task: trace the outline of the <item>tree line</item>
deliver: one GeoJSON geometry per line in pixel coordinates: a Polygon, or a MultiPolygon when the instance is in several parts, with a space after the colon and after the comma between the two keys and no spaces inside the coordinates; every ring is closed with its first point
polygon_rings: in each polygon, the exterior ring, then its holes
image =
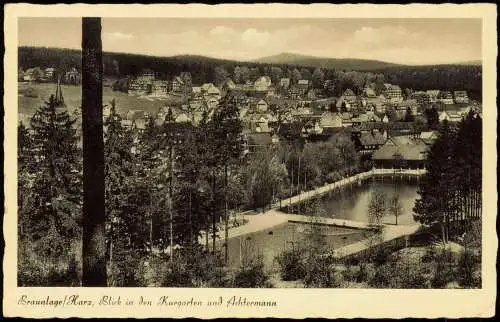
{"type": "MultiPolygon", "coordinates": [[[[213,83],[218,84],[229,78],[238,83],[252,82],[261,76],[269,76],[274,84],[279,84],[279,78],[290,78],[293,85],[299,79],[311,80],[313,88],[324,89],[326,95],[339,96],[349,87],[358,94],[362,93],[364,86],[374,82],[377,95],[382,92],[384,82],[398,85],[402,88],[418,90],[436,89],[452,91],[457,90],[466,90],[471,98],[481,101],[482,95],[482,66],[464,65],[407,66],[395,66],[369,71],[346,69],[315,68],[288,64],[272,64],[252,62],[241,62],[190,55],[167,57],[157,57],[134,54],[116,53],[103,53],[103,75],[120,78],[131,76],[135,76],[148,69],[156,72],[160,78],[169,80],[183,72],[189,71],[193,78],[193,84],[213,83]],[[325,84],[325,80],[332,81],[325,84]]],[[[81,51],[68,49],[33,47],[19,47],[18,54],[19,66],[25,69],[35,67],[55,67],[63,71],[68,71],[72,66],[81,71],[81,51]]]]}
{"type": "Polygon", "coordinates": [[[481,219],[482,163],[482,119],[476,111],[471,111],[458,125],[453,125],[445,121],[439,128],[439,135],[427,154],[426,164],[427,174],[422,178],[418,191],[420,198],[416,201],[414,209],[414,219],[425,225],[440,227],[442,239],[445,243],[452,237],[468,231],[474,221],[481,219]]]}

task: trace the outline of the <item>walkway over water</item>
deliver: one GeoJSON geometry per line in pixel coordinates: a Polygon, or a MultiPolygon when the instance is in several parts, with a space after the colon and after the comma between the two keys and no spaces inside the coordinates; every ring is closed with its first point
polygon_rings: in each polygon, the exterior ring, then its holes
{"type": "Polygon", "coordinates": [[[321,225],[336,226],[345,228],[362,229],[373,229],[374,227],[369,225],[368,223],[357,221],[341,219],[320,217],[316,217],[294,214],[286,214],[287,220],[288,222],[297,223],[314,224],[321,225]]]}
{"type": "Polygon", "coordinates": [[[273,204],[271,208],[274,209],[278,209],[284,206],[296,204],[314,197],[320,196],[332,190],[343,187],[356,182],[378,176],[385,176],[389,175],[396,176],[420,176],[426,173],[426,169],[373,169],[369,171],[360,173],[320,187],[310,190],[288,198],[283,199],[273,204]]]}
{"type": "MultiPolygon", "coordinates": [[[[408,236],[416,232],[420,226],[419,224],[409,225],[402,225],[382,224],[382,235],[380,239],[374,240],[370,244],[365,241],[357,242],[334,250],[334,256],[340,258],[356,254],[372,247],[401,238],[408,236]]],[[[354,229],[374,229],[374,227],[364,222],[331,218],[316,218],[309,216],[290,214],[284,214],[289,222],[315,224],[328,225],[354,229]]]]}
{"type": "MultiPolygon", "coordinates": [[[[397,176],[419,176],[425,174],[427,170],[421,169],[372,169],[372,170],[358,174],[318,188],[281,200],[281,202],[274,203],[270,209],[263,213],[256,214],[252,211],[253,214],[247,214],[243,213],[238,215],[248,221],[241,226],[230,228],[228,232],[228,238],[236,237],[264,230],[287,222],[304,223],[311,223],[311,217],[302,215],[284,213],[278,210],[282,207],[299,203],[312,198],[320,196],[332,190],[366,179],[378,176],[392,175],[397,176]]],[[[357,229],[369,229],[371,228],[367,222],[357,221],[335,218],[326,218],[322,217],[317,223],[325,224],[339,227],[357,229]]],[[[417,230],[419,226],[415,225],[408,226],[404,225],[384,225],[387,232],[386,237],[388,240],[400,237],[406,234],[410,234],[417,230]]],[[[345,249],[341,249],[343,253],[353,254],[364,249],[361,242],[350,245],[345,249]]],[[[217,238],[219,242],[223,239],[224,233],[222,226],[217,238]]],[[[203,244],[205,240],[204,234],[199,238],[199,242],[203,244]]]]}

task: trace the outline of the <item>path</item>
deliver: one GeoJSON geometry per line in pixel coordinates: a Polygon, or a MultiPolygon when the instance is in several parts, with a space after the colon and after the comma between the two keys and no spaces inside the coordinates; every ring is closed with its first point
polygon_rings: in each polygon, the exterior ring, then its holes
{"type": "MultiPolygon", "coordinates": [[[[425,174],[426,169],[372,169],[372,170],[358,174],[318,188],[301,193],[292,197],[281,200],[281,204],[278,202],[272,205],[271,209],[263,213],[248,215],[239,215],[249,222],[237,227],[230,228],[228,232],[228,238],[239,236],[256,232],[270,228],[289,221],[296,222],[310,222],[310,217],[292,214],[288,214],[278,211],[281,207],[301,202],[324,194],[330,191],[361,180],[380,175],[414,175],[419,176],[425,174]]],[[[365,229],[369,228],[367,223],[363,222],[349,220],[329,218],[320,219],[328,224],[342,227],[358,229],[365,229]]],[[[218,241],[224,239],[224,229],[220,226],[218,241]]],[[[205,236],[202,232],[202,236],[198,239],[201,244],[205,244],[205,236]]],[[[390,231],[389,235],[394,234],[391,225],[387,225],[388,231],[390,231]]],[[[405,226],[394,226],[397,227],[407,227],[405,226]]],[[[211,235],[208,239],[211,240],[211,235]]]]}
{"type": "MultiPolygon", "coordinates": [[[[246,220],[249,220],[246,224],[236,227],[229,229],[228,234],[228,238],[231,238],[264,230],[278,225],[284,223],[288,221],[287,214],[271,209],[269,211],[255,215],[245,215],[241,216],[246,220]]],[[[224,238],[224,230],[222,229],[218,232],[219,240],[224,238]]],[[[199,239],[200,244],[204,244],[206,235],[202,234],[199,239]]],[[[212,236],[209,236],[210,241],[212,236]]]]}
{"type": "Polygon", "coordinates": [[[322,195],[332,190],[375,176],[388,175],[401,176],[405,175],[418,176],[422,175],[426,173],[426,169],[373,169],[369,171],[360,173],[353,176],[342,179],[333,183],[322,186],[299,194],[288,198],[283,199],[273,204],[271,208],[278,209],[284,206],[291,205],[322,195]]]}
{"type": "Polygon", "coordinates": [[[358,253],[369,248],[401,237],[408,236],[416,232],[420,227],[419,223],[414,225],[400,225],[394,226],[388,225],[384,225],[383,229],[382,240],[376,241],[370,244],[365,240],[354,243],[334,250],[333,252],[335,257],[341,258],[358,253]]]}
{"type": "Polygon", "coordinates": [[[298,223],[319,224],[333,226],[337,226],[346,228],[361,229],[372,229],[373,227],[368,224],[364,222],[333,218],[317,217],[293,214],[285,214],[289,222],[298,223]]]}

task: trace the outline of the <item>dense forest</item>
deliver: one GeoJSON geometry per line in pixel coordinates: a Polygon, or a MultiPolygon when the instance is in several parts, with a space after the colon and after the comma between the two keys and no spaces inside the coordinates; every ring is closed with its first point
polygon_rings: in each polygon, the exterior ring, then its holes
{"type": "Polygon", "coordinates": [[[390,83],[398,84],[403,88],[411,88],[415,90],[420,90],[435,89],[452,91],[455,90],[466,90],[471,98],[481,101],[482,93],[482,67],[475,65],[436,65],[432,66],[405,66],[386,68],[378,70],[374,70],[373,72],[381,73],[385,75],[385,79],[390,83]]]}
{"type": "MultiPolygon", "coordinates": [[[[217,82],[222,70],[226,76],[236,78],[236,70],[243,68],[249,72],[246,80],[254,80],[258,77],[265,75],[274,76],[273,83],[279,77],[283,77],[312,79],[315,68],[295,65],[275,64],[252,62],[241,62],[190,55],[167,57],[159,57],[133,54],[117,53],[103,53],[104,76],[122,77],[130,75],[136,75],[146,69],[154,70],[160,78],[170,79],[187,70],[192,74],[194,84],[200,84],[208,82],[217,82]],[[273,70],[281,70],[274,74],[273,70]]],[[[352,78],[370,79],[369,74],[383,74],[385,82],[397,84],[403,88],[410,88],[416,90],[436,89],[453,91],[454,90],[467,90],[469,95],[473,99],[481,101],[482,93],[482,67],[473,65],[404,66],[398,65],[365,72],[363,69],[351,70],[347,64],[345,68],[331,69],[321,68],[325,80],[334,79],[336,74],[343,72],[362,74],[352,78]]],[[[31,47],[19,47],[18,53],[19,67],[23,69],[34,67],[55,67],[62,71],[74,67],[81,70],[81,52],[77,50],[53,48],[31,47]]],[[[365,85],[359,84],[358,89],[365,85]]]]}
{"type": "Polygon", "coordinates": [[[344,58],[328,58],[318,57],[288,53],[282,53],[277,55],[257,59],[256,61],[262,63],[295,65],[309,67],[315,67],[331,69],[341,69],[365,71],[375,70],[383,68],[399,66],[396,64],[375,60],[344,58]]]}

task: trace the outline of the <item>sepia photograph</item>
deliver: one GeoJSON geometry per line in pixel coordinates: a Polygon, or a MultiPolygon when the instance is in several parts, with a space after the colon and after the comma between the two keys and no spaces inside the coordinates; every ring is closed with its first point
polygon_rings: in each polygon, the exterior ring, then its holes
{"type": "MultiPolygon", "coordinates": [[[[484,212],[484,145],[483,114],[495,113],[495,106],[485,104],[483,82],[484,19],[467,17],[325,17],[265,17],[73,16],[24,16],[16,18],[17,40],[16,48],[17,102],[17,141],[17,211],[15,217],[15,287],[19,290],[34,288],[118,288],[117,292],[80,304],[81,297],[21,296],[14,301],[21,306],[119,305],[125,300],[119,288],[160,289],[181,288],[210,289],[459,289],[480,290],[484,288],[484,215],[496,217],[496,210],[484,212]]],[[[254,299],[235,293],[219,300],[225,306],[273,306],[272,301],[254,299]]],[[[179,302],[166,296],[152,299],[153,305],[196,307],[197,298],[179,302]]]]}

